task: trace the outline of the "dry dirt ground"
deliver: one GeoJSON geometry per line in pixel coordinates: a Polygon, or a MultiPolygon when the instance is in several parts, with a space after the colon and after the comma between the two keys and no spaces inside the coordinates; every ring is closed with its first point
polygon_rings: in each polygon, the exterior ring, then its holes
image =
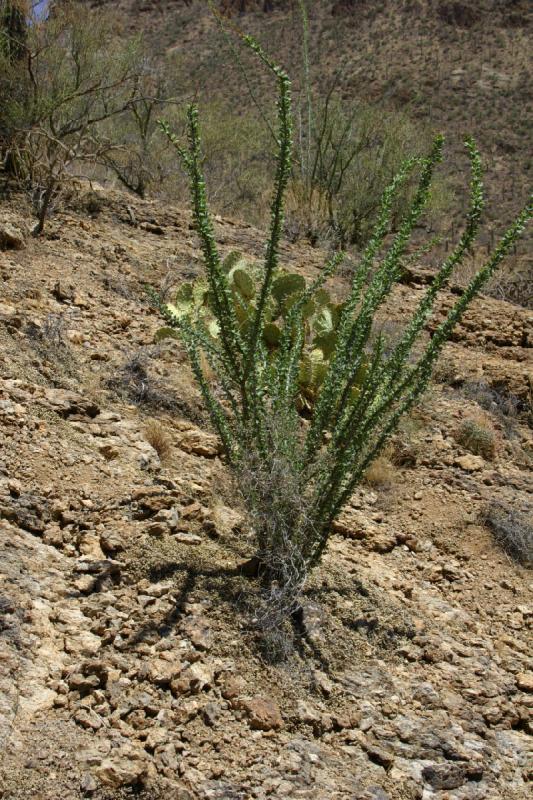
{"type": "MultiPolygon", "coordinates": [[[[255,586],[237,567],[254,550],[178,343],[152,344],[159,320],[144,299],[143,284],[168,285],[200,271],[199,253],[188,213],[108,193],[80,201],[79,208],[54,216],[42,241],[27,238],[23,249],[1,251],[0,346],[0,793],[1,800],[66,800],[134,797],[175,799],[316,798],[320,800],[517,800],[528,797],[533,674],[529,663],[532,573],[506,556],[480,521],[480,511],[495,499],[526,513],[532,506],[532,436],[526,412],[531,396],[531,313],[517,306],[483,298],[475,303],[447,349],[437,379],[420,408],[405,424],[390,453],[391,464],[357,492],[336,529],[322,565],[307,586],[292,655],[284,665],[271,665],[261,652],[251,618],[255,586]],[[497,451],[487,460],[460,447],[455,437],[463,419],[482,414],[493,430],[497,451]],[[489,387],[497,398],[516,397],[511,419],[496,404],[480,409],[489,387]]],[[[217,236],[224,252],[237,248],[253,257],[262,254],[259,232],[228,220],[217,220],[217,236]]],[[[413,271],[398,288],[383,317],[392,328],[423,292],[424,274],[413,271]]],[[[282,250],[286,263],[312,274],[323,255],[315,249],[290,245],[282,250]]],[[[31,223],[15,204],[2,206],[2,220],[23,230],[31,223]]],[[[454,296],[445,295],[437,317],[454,296]]]]}

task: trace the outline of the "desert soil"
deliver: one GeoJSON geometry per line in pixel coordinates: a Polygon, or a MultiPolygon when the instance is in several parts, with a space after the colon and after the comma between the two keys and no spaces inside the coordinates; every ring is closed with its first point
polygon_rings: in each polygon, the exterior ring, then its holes
{"type": "MultiPolygon", "coordinates": [[[[494,499],[526,512],[532,507],[532,433],[523,410],[532,399],[531,311],[484,297],[475,302],[446,350],[437,380],[397,438],[387,474],[360,488],[337,525],[323,563],[306,587],[294,650],[283,665],[270,664],[260,649],[251,616],[255,586],[237,567],[254,552],[252,541],[178,342],[152,343],[160,321],[145,299],[143,284],[175,283],[201,271],[200,255],[188,213],[108,191],[55,216],[40,242],[24,234],[32,223],[16,200],[2,209],[2,220],[14,236],[0,256],[3,292],[0,301],[0,793],[2,800],[107,799],[128,797],[217,800],[256,798],[339,800],[521,800],[530,797],[533,680],[530,632],[532,573],[506,556],[481,522],[480,512],[494,499]],[[462,419],[485,414],[497,440],[494,459],[469,454],[455,439],[462,419]],[[471,388],[482,384],[517,398],[518,410],[511,421],[481,409],[471,388]],[[170,447],[163,460],[152,445],[154,424],[170,447]]],[[[217,237],[223,252],[238,248],[251,257],[260,257],[264,241],[257,230],[227,219],[217,219],[217,237]]],[[[425,273],[411,270],[382,314],[388,325],[400,323],[424,290],[425,273]]],[[[312,276],[324,254],[307,246],[285,245],[284,262],[312,276]]],[[[446,293],[436,314],[436,321],[456,295],[446,293]]]]}

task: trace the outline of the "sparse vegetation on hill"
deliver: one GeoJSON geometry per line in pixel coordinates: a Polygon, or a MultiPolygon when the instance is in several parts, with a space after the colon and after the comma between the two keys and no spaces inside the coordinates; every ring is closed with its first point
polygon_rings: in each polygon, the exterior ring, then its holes
{"type": "MultiPolygon", "coordinates": [[[[486,164],[485,182],[490,200],[482,243],[490,248],[501,219],[510,219],[525,202],[530,188],[530,144],[531,90],[529,56],[533,12],[526,0],[507,3],[467,0],[458,3],[436,2],[356,2],[309,3],[310,82],[319,108],[334,83],[347,118],[358,108],[355,124],[368,113],[374,118],[381,114],[394,131],[399,119],[404,121],[402,152],[422,154],[434,130],[446,130],[449,153],[441,189],[432,225],[443,240],[423,260],[435,267],[446,251],[447,241],[456,238],[465,209],[462,198],[463,177],[467,167],[461,147],[467,131],[474,131],[486,164]]],[[[141,15],[131,0],[125,0],[121,5],[132,27],[142,24],[149,41],[179,57],[181,72],[197,92],[201,109],[208,112],[214,100],[230,112],[237,106],[244,117],[254,114],[255,106],[243,92],[242,77],[205,3],[171,3],[161,15],[156,5],[145,4],[141,15]],[[186,38],[187,52],[175,45],[186,38]]],[[[277,2],[265,13],[262,2],[214,4],[231,12],[231,23],[257,37],[294,77],[295,105],[305,127],[307,120],[305,78],[302,62],[302,35],[299,2],[277,2]]],[[[216,212],[244,216],[263,227],[268,221],[268,205],[265,201],[265,168],[271,165],[270,148],[262,138],[254,154],[248,149],[241,165],[235,162],[222,187],[212,177],[209,164],[206,174],[213,192],[213,206],[216,212]],[[255,180],[248,179],[251,164],[255,180]]],[[[484,289],[492,296],[531,306],[532,263],[529,255],[530,237],[526,237],[507,260],[505,268],[484,289]]],[[[325,195],[316,192],[309,207],[300,181],[288,195],[287,228],[292,235],[318,237],[331,232],[325,195]]],[[[260,107],[268,107],[268,86],[259,72],[248,65],[251,85],[260,107]]],[[[378,174],[380,136],[376,148],[365,152],[360,168],[367,162],[370,174],[378,174]]],[[[466,285],[476,265],[467,257],[460,280],[466,285]]],[[[349,207],[341,207],[336,216],[352,228],[349,207]]],[[[224,142],[221,136],[217,152],[228,152],[224,142]]],[[[375,207],[380,191],[374,191],[370,205],[375,207]]],[[[400,165],[390,164],[389,179],[400,165]]],[[[206,119],[203,133],[210,135],[206,119]]],[[[355,239],[361,236],[355,224],[355,239]]],[[[372,228],[363,217],[367,231],[372,228]]]]}
{"type": "MultiPolygon", "coordinates": [[[[472,123],[454,118],[456,93],[446,91],[446,117],[430,111],[444,85],[432,92],[428,104],[398,101],[386,88],[379,94],[369,94],[367,85],[351,85],[353,65],[367,46],[365,37],[368,24],[379,30],[400,15],[410,15],[408,8],[393,7],[387,19],[371,14],[369,3],[347,8],[317,4],[309,8],[310,20],[302,26],[302,2],[285,4],[218,6],[223,13],[231,13],[233,22],[253,29],[259,18],[269,21],[260,34],[272,52],[281,53],[296,76],[298,118],[293,173],[288,192],[286,231],[291,238],[307,237],[314,243],[327,240],[361,249],[370,235],[382,191],[407,154],[423,154],[435,125],[460,134],[450,138],[453,158],[447,163],[462,165],[457,146],[472,123]],[[355,14],[361,21],[358,52],[344,53],[346,34],[355,14]],[[325,59],[324,43],[335,40],[325,59]],[[296,41],[288,43],[288,32],[296,41]]],[[[204,19],[209,5],[180,3],[168,7],[167,14],[192,32],[190,55],[170,46],[162,49],[160,43],[172,34],[172,24],[154,40],[158,17],[141,32],[146,44],[137,48],[136,86],[123,110],[90,126],[90,136],[83,135],[83,147],[53,148],[40,120],[14,123],[17,130],[33,128],[24,147],[39,164],[34,184],[52,184],[51,173],[63,172],[62,181],[71,181],[75,174],[116,181],[138,195],[154,195],[173,202],[184,194],[185,184],[173,169],[171,156],[156,131],[156,117],[163,112],[176,128],[182,126],[180,100],[196,92],[202,99],[207,174],[215,211],[248,218],[262,225],[268,220],[268,185],[273,175],[272,143],[263,109],[267,90],[258,73],[245,64],[249,76],[245,96],[233,93],[240,80],[219,82],[222,74],[238,76],[244,65],[222,37],[214,20],[204,19]],[[239,103],[240,125],[233,124],[234,104],[239,103]]],[[[460,185],[457,168],[436,175],[427,223],[438,234],[426,260],[435,265],[459,225],[460,210],[454,196],[460,185]]],[[[505,155],[513,192],[495,180],[493,142],[484,134],[490,105],[481,116],[473,112],[472,119],[488,157],[488,187],[502,193],[497,202],[508,217],[524,196],[524,177],[528,168],[528,155],[515,144],[505,155]]],[[[57,26],[70,7],[71,24],[100,30],[101,53],[111,47],[116,62],[123,44],[111,36],[100,4],[94,12],[87,4],[59,3],[48,21],[41,18],[22,30],[22,39],[34,39],[57,26]],[[97,14],[95,26],[89,21],[97,14]]],[[[530,306],[531,265],[522,246],[508,261],[507,268],[486,286],[486,292],[530,306]]],[[[363,68],[381,82],[379,59],[384,37],[371,39],[372,50],[363,68]]],[[[31,192],[37,215],[45,216],[47,197],[56,208],[61,194],[57,190],[31,192]]],[[[501,15],[495,12],[482,18],[477,15],[472,29],[484,44],[489,19],[495,26],[501,15]]],[[[504,108],[498,118],[499,134],[509,142],[519,134],[520,125],[508,125],[504,108]]],[[[518,48],[527,18],[517,5],[512,12],[523,21],[512,30],[518,48]]],[[[18,93],[27,85],[27,59],[18,60],[18,93]]],[[[399,218],[409,199],[407,187],[398,197],[392,221],[399,218]]],[[[421,16],[431,27],[443,9],[421,8],[421,16]]],[[[465,286],[477,265],[464,262],[465,286]]],[[[460,26],[450,20],[451,49],[460,26]]],[[[411,21],[402,20],[402,36],[411,35],[411,21]]],[[[495,222],[486,230],[487,247],[493,241],[495,222]]],[[[151,20],[152,7],[147,5],[138,19],[151,20]]],[[[494,84],[499,103],[506,87],[494,84]]],[[[121,25],[128,24],[127,13],[119,19],[121,25]]],[[[51,60],[44,52],[35,61],[51,60]]],[[[394,56],[387,52],[387,62],[394,64],[394,56]]]]}

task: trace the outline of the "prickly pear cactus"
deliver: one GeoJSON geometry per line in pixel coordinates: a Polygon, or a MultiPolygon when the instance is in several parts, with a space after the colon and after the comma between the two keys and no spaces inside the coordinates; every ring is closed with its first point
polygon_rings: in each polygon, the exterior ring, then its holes
{"type": "MultiPolygon", "coordinates": [[[[336,304],[325,289],[319,289],[304,307],[303,320],[305,342],[300,364],[299,375],[300,394],[298,398],[299,409],[303,413],[312,409],[328,368],[331,355],[334,350],[342,304],[336,304]]],[[[284,325],[291,307],[306,289],[305,278],[297,273],[279,269],[274,276],[271,295],[266,311],[262,334],[264,346],[271,355],[275,354],[280,342],[284,325]]],[[[246,334],[255,312],[260,274],[239,252],[231,252],[224,261],[223,266],[227,275],[236,316],[241,328],[241,333],[246,334]]],[[[215,320],[208,286],[205,280],[199,279],[195,282],[183,284],[177,292],[173,303],[166,304],[166,309],[178,322],[185,317],[202,322],[212,339],[218,338],[219,329],[215,320]]],[[[164,327],[158,330],[155,337],[157,341],[167,337],[179,337],[177,330],[171,327],[164,327]]],[[[358,388],[366,373],[366,365],[362,365],[360,379],[352,391],[355,400],[358,393],[358,388]]]]}

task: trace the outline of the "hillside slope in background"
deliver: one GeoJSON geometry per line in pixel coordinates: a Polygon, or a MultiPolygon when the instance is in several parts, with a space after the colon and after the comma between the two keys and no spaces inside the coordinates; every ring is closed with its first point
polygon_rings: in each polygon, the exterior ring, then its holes
{"type": "MultiPolygon", "coordinates": [[[[526,202],[531,185],[531,114],[530,47],[533,13],[528,2],[421,0],[375,3],[364,0],[309,3],[310,75],[317,97],[322,99],[333,86],[347,114],[360,105],[402,114],[411,122],[407,152],[413,152],[436,131],[446,134],[445,162],[440,169],[442,210],[433,215],[428,229],[443,239],[426,258],[430,264],[443,253],[450,238],[455,239],[465,212],[468,165],[462,141],[472,133],[482,153],[488,198],[485,229],[479,244],[486,248],[526,202]]],[[[246,81],[205,0],[180,0],[157,3],[137,0],[99,1],[97,5],[113,9],[129,31],[141,31],[155,57],[169,59],[181,98],[197,97],[209,145],[219,151],[220,167],[213,163],[212,152],[208,152],[209,168],[215,173],[212,187],[219,212],[253,219],[258,225],[267,225],[268,215],[264,184],[271,158],[268,137],[254,147],[252,140],[260,138],[249,119],[259,117],[248,88],[267,117],[274,113],[272,78],[243,52],[241,61],[248,73],[246,81]],[[241,131],[234,117],[245,120],[241,131]],[[234,151],[243,151],[241,163],[234,151]]],[[[287,68],[293,81],[296,116],[296,138],[300,137],[299,118],[305,118],[302,55],[302,25],[297,2],[245,2],[228,0],[216,4],[227,16],[228,31],[233,27],[254,34],[274,57],[287,68]]],[[[521,241],[506,265],[502,284],[491,288],[492,294],[531,306],[533,270],[530,234],[521,241]]],[[[181,203],[182,182],[172,189],[172,176],[161,198],[181,203]]],[[[297,211],[294,226],[289,215],[288,227],[296,237],[306,235],[297,211]]]]}
{"type": "MultiPolygon", "coordinates": [[[[337,74],[341,92],[348,104],[369,100],[389,108],[402,109],[448,135],[455,150],[468,132],[476,136],[488,162],[488,179],[495,203],[494,213],[499,219],[508,218],[524,203],[531,181],[531,148],[530,131],[532,104],[530,73],[530,43],[533,12],[527,0],[388,0],[380,4],[365,0],[329,0],[309,4],[312,77],[316,85],[324,85],[337,74]]],[[[206,3],[200,0],[178,0],[154,3],[149,0],[99,0],[98,4],[117,8],[131,27],[144,33],[157,54],[177,50],[183,65],[183,76],[201,95],[224,96],[234,104],[250,102],[206,3]]],[[[247,32],[253,32],[289,70],[297,85],[301,77],[301,23],[296,2],[248,2],[241,0],[224,0],[219,5],[233,23],[247,32]]]]}
{"type": "MultiPolygon", "coordinates": [[[[249,532],[177,341],[152,344],[159,320],[145,301],[143,285],[175,286],[202,268],[189,213],[115,192],[91,191],[52,219],[42,241],[23,236],[33,224],[15,198],[1,209],[19,249],[0,252],[3,289],[0,307],[0,790],[1,800],[116,800],[127,797],[182,800],[327,800],[526,800],[533,682],[530,661],[531,573],[504,554],[483,522],[485,510],[495,501],[530,519],[533,490],[531,467],[531,312],[487,297],[476,301],[446,349],[436,382],[394,442],[387,460],[355,494],[337,526],[323,563],[306,586],[295,649],[286,664],[272,667],[260,654],[250,612],[257,587],[238,568],[252,552],[249,532]],[[481,420],[494,437],[492,450],[475,456],[458,442],[458,430],[465,419],[481,420]]],[[[398,329],[424,290],[426,273],[411,269],[383,312],[382,323],[398,329]]],[[[237,248],[253,259],[262,256],[263,237],[255,228],[218,217],[215,231],[224,253],[237,248]]],[[[317,248],[284,243],[281,256],[287,265],[312,277],[324,256],[317,248]]],[[[437,308],[434,325],[454,298],[446,292],[437,308]]]]}

